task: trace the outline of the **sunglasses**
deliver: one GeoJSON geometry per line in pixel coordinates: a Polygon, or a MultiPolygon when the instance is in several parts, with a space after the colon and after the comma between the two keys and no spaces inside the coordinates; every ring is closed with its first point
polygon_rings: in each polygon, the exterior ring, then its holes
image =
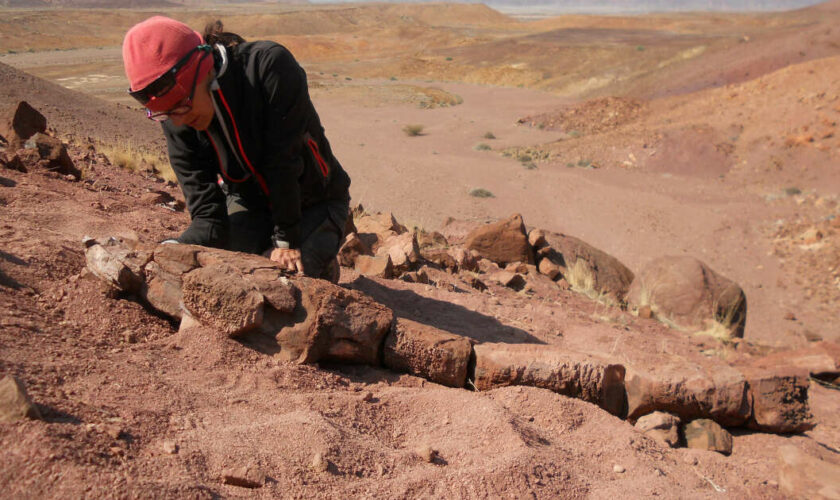
{"type": "MultiPolygon", "coordinates": [[[[198,62],[199,67],[205,57],[210,53],[211,47],[208,45],[200,45],[191,50],[171,68],[151,83],[142,89],[135,91],[129,90],[129,94],[137,101],[145,106],[152,98],[157,98],[164,95],[175,87],[177,83],[177,73],[190,59],[193,54],[197,51],[204,52],[198,62]]],[[[191,109],[198,76],[198,71],[196,71],[193,79],[190,95],[173,109],[163,112],[153,112],[147,109],[147,117],[156,121],[164,121],[170,116],[182,115],[188,113],[191,109]]]]}

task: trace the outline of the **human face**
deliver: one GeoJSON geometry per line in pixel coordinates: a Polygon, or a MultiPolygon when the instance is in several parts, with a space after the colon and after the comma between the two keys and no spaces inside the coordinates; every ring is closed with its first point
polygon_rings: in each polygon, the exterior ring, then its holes
{"type": "Polygon", "coordinates": [[[169,115],[169,119],[174,125],[179,126],[185,125],[197,130],[202,131],[207,130],[211,123],[215,113],[210,92],[210,85],[215,75],[215,71],[210,70],[210,73],[197,83],[194,95],[191,101],[189,110],[181,114],[175,114],[169,115]]]}

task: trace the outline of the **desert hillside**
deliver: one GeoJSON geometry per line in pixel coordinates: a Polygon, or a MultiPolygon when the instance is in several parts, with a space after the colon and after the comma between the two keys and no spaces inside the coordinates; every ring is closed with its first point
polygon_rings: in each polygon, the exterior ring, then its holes
{"type": "Polygon", "coordinates": [[[94,2],[69,8],[0,7],[0,397],[0,486],[11,498],[134,497],[606,498],[659,496],[669,498],[831,498],[840,486],[840,384],[840,176],[838,172],[838,1],[783,13],[677,13],[630,16],[510,17],[481,4],[144,4],[137,8],[94,2]],[[307,71],[311,94],[336,155],[352,177],[353,221],[339,253],[341,277],[337,285],[284,272],[265,258],[188,245],[158,245],[188,227],[182,194],[169,171],[161,132],[126,95],[119,45],[126,28],[156,12],[170,15],[198,29],[216,18],[249,39],[270,38],[289,47],[307,71]]]}

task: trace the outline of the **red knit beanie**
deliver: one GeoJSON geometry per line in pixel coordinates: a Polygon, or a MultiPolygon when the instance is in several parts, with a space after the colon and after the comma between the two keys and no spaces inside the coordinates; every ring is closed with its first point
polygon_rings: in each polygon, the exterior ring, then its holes
{"type": "MultiPolygon", "coordinates": [[[[143,89],[171,68],[191,50],[204,43],[200,34],[182,23],[162,16],[154,16],[136,25],[128,31],[123,42],[122,51],[125,71],[132,90],[143,89]]],[[[151,100],[144,105],[152,111],[165,111],[171,109],[190,94],[193,81],[198,71],[198,82],[213,68],[213,56],[205,56],[200,65],[198,62],[205,53],[196,52],[186,64],[176,74],[176,85],[167,93],[151,100]]]]}

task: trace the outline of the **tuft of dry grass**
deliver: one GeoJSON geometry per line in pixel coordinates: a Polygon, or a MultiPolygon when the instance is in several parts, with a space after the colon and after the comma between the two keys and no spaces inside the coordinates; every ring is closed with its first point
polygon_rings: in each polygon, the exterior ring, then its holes
{"type": "Polygon", "coordinates": [[[143,148],[138,148],[130,140],[116,143],[107,143],[99,144],[97,149],[108,158],[112,164],[132,172],[137,172],[143,170],[151,171],[155,175],[165,180],[175,182],[176,177],[168,161],[164,158],[143,148]]]}
{"type": "Polygon", "coordinates": [[[481,198],[491,198],[495,197],[493,193],[486,189],[482,188],[474,188],[469,191],[469,195],[474,197],[481,198]]]}
{"type": "Polygon", "coordinates": [[[419,124],[410,124],[403,127],[403,131],[407,136],[412,137],[423,135],[424,126],[419,124]]]}

